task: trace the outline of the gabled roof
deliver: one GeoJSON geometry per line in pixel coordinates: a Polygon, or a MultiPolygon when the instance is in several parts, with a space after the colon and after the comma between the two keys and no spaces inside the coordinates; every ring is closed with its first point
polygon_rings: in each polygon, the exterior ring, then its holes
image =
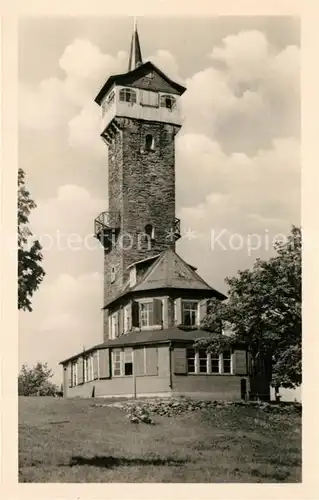
{"type": "Polygon", "coordinates": [[[133,84],[135,81],[151,71],[157,72],[166,82],[168,84],[181,96],[186,90],[186,88],[179,84],[175,82],[168,77],[158,68],[152,63],[152,62],[148,61],[143,64],[139,65],[134,69],[126,73],[115,75],[110,76],[95,98],[95,102],[100,105],[104,97],[114,84],[121,85],[125,86],[133,84]]]}

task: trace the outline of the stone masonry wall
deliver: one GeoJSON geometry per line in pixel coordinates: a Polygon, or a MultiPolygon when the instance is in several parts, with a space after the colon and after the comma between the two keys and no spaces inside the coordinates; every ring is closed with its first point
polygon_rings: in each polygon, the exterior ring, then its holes
{"type": "MultiPolygon", "coordinates": [[[[109,253],[105,253],[104,264],[104,293],[105,303],[117,295],[128,278],[127,266],[136,261],[158,254],[170,245],[175,250],[175,242],[167,237],[168,233],[173,227],[175,216],[175,136],[179,128],[173,125],[157,122],[149,122],[125,118],[116,118],[122,130],[116,133],[114,141],[109,147],[108,159],[109,169],[109,211],[120,211],[121,221],[121,228],[116,247],[109,253]],[[150,247],[147,241],[142,245],[141,236],[145,229],[146,224],[152,224],[155,228],[155,240],[150,247]],[[145,144],[146,134],[151,134],[154,138],[154,151],[146,151],[145,144]],[[116,270],[116,277],[115,282],[111,284],[111,269],[113,265],[116,270]]],[[[108,329],[107,310],[104,314],[104,338],[108,337],[108,329]]]]}

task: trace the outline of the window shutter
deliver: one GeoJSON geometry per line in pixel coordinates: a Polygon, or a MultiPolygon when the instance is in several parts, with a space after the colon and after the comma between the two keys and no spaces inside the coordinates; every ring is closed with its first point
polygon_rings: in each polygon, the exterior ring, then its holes
{"type": "Polygon", "coordinates": [[[67,366],[67,371],[68,383],[68,387],[72,387],[72,371],[71,366],[72,366],[70,362],[67,366]]]}
{"type": "Polygon", "coordinates": [[[124,332],[124,313],[123,308],[118,311],[118,336],[122,335],[124,332]]]}
{"type": "Polygon", "coordinates": [[[158,349],[155,347],[146,347],[145,349],[146,361],[146,375],[152,376],[154,375],[158,375],[158,349]]]}
{"type": "Polygon", "coordinates": [[[158,106],[158,99],[159,97],[157,93],[153,91],[149,91],[143,90],[141,92],[141,102],[143,105],[152,106],[158,106]]]}
{"type": "Polygon", "coordinates": [[[105,349],[101,349],[98,351],[99,361],[98,365],[99,367],[99,378],[109,378],[110,376],[110,355],[109,350],[110,349],[106,348],[105,349]]]}
{"type": "Polygon", "coordinates": [[[84,380],[84,372],[83,357],[79,357],[77,361],[77,383],[79,384],[83,384],[84,380]]]}
{"type": "Polygon", "coordinates": [[[161,299],[154,299],[153,302],[153,322],[150,324],[157,325],[162,325],[162,308],[163,304],[161,299]]]}
{"type": "Polygon", "coordinates": [[[187,361],[186,348],[175,348],[173,352],[174,366],[174,373],[177,374],[186,374],[187,372],[187,361]]]}
{"type": "Polygon", "coordinates": [[[246,351],[242,350],[236,350],[234,354],[233,361],[234,359],[234,373],[237,375],[246,375],[247,373],[247,368],[246,351]]]}
{"type": "Polygon", "coordinates": [[[181,298],[177,298],[176,300],[175,298],[174,307],[175,325],[180,325],[182,322],[182,302],[181,298]]]}
{"type": "Polygon", "coordinates": [[[133,301],[132,304],[132,327],[139,327],[139,304],[135,301],[133,301]]]}
{"type": "Polygon", "coordinates": [[[200,301],[199,306],[199,319],[200,325],[206,316],[207,314],[207,313],[207,299],[200,301]]]}
{"type": "Polygon", "coordinates": [[[98,379],[98,351],[94,351],[93,356],[93,380],[98,379]]]}
{"type": "Polygon", "coordinates": [[[115,315],[115,323],[114,321],[115,325],[115,335],[114,335],[116,339],[119,335],[119,311],[118,311],[114,313],[115,315]]]}
{"type": "Polygon", "coordinates": [[[143,346],[142,348],[138,348],[134,349],[133,358],[134,367],[133,368],[135,376],[140,376],[145,375],[144,352],[145,353],[143,346]]]}
{"type": "Polygon", "coordinates": [[[111,317],[109,314],[108,319],[108,335],[109,339],[112,339],[112,326],[111,317]]]}

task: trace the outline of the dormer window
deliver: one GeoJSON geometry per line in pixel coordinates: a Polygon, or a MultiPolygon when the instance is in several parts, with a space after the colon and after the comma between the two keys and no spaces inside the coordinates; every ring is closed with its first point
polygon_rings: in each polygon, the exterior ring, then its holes
{"type": "Polygon", "coordinates": [[[160,106],[171,110],[172,109],[173,109],[176,104],[176,101],[174,97],[169,95],[162,95],[160,99],[160,106]]]}
{"type": "Polygon", "coordinates": [[[136,103],[136,93],[134,90],[127,88],[123,88],[120,90],[119,97],[120,101],[128,102],[132,104],[136,103]]]}
{"type": "Polygon", "coordinates": [[[145,150],[148,151],[153,151],[155,148],[155,142],[154,138],[151,134],[147,134],[145,137],[145,150]]]}

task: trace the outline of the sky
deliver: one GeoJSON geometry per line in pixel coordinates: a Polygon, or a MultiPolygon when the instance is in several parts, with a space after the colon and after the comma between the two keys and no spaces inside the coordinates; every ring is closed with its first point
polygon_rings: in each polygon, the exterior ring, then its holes
{"type": "MultiPolygon", "coordinates": [[[[292,224],[300,225],[300,26],[296,17],[240,17],[201,18],[137,18],[143,61],[151,60],[170,77],[188,88],[182,98],[183,126],[176,139],[176,198],[177,216],[181,218],[183,236],[177,244],[177,252],[191,264],[196,266],[201,276],[213,287],[227,293],[225,278],[236,275],[237,271],[252,266],[257,257],[268,258],[273,254],[272,241],[288,234],[292,224]]],[[[46,361],[55,373],[54,381],[60,383],[62,372],[58,361],[102,341],[103,271],[103,249],[92,236],[94,218],[107,207],[107,148],[100,137],[100,109],[94,102],[95,96],[110,75],[126,71],[133,24],[132,18],[75,18],[22,18],[19,28],[19,165],[27,173],[27,186],[37,206],[30,218],[31,229],[43,246],[45,278],[33,299],[33,312],[21,312],[19,320],[19,365],[46,361]]]]}

